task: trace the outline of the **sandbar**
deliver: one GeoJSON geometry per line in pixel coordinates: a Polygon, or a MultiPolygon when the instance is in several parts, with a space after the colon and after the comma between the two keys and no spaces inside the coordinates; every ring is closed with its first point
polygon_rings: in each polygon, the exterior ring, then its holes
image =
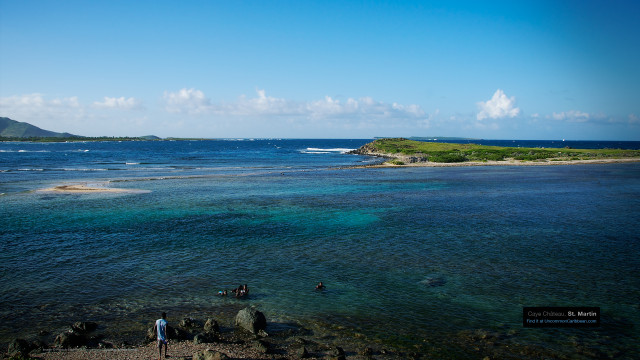
{"type": "Polygon", "coordinates": [[[38,190],[38,192],[68,193],[80,194],[93,193],[145,193],[150,191],[146,190],[134,189],[112,188],[97,186],[89,186],[86,184],[71,184],[67,185],[59,185],[54,187],[38,190]]]}

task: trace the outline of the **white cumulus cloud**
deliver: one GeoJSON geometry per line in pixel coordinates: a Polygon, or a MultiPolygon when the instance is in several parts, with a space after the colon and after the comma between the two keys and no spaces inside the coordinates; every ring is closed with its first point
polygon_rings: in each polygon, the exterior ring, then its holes
{"type": "Polygon", "coordinates": [[[127,98],[123,97],[115,98],[117,97],[107,97],[105,96],[102,102],[97,101],[93,103],[94,106],[100,108],[123,109],[128,109],[126,110],[135,109],[140,109],[142,106],[142,102],[135,98],[131,97],[127,98]]]}
{"type": "Polygon", "coordinates": [[[477,120],[482,120],[487,118],[496,119],[504,118],[508,117],[512,118],[517,116],[520,112],[519,108],[515,106],[515,97],[507,97],[502,89],[498,89],[490,100],[483,102],[482,101],[477,103],[480,112],[477,115],[477,120]]]}
{"type": "Polygon", "coordinates": [[[199,114],[208,112],[211,108],[210,100],[206,98],[203,92],[199,90],[183,88],[177,92],[171,92],[165,91],[163,97],[165,108],[168,112],[179,113],[199,114]]]}

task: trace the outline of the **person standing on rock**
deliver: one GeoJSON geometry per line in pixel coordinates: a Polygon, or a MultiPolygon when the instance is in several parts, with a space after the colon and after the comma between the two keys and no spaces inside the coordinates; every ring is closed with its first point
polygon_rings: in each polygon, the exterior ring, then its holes
{"type": "Polygon", "coordinates": [[[165,358],[167,357],[168,339],[166,335],[167,322],[166,319],[166,314],[164,311],[162,314],[162,318],[157,320],[154,326],[154,331],[157,335],[159,354],[159,360],[162,358],[162,350],[163,344],[165,349],[165,358]]]}

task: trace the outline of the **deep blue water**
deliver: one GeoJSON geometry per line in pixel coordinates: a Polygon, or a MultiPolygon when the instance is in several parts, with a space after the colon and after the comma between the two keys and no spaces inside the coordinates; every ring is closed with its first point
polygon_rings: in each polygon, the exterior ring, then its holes
{"type": "Polygon", "coordinates": [[[240,301],[215,297],[217,291],[248,283],[251,289],[250,304],[259,307],[272,322],[298,322],[321,332],[361,333],[368,340],[391,346],[421,350],[436,357],[467,357],[477,345],[483,356],[525,358],[575,355],[579,358],[635,357],[637,353],[640,288],[640,232],[640,163],[572,166],[346,169],[338,167],[377,161],[372,158],[343,154],[344,150],[356,148],[369,140],[259,140],[249,141],[129,142],[40,144],[34,143],[0,143],[0,291],[0,337],[4,343],[17,334],[30,335],[36,330],[62,327],[80,318],[135,327],[153,319],[157,311],[169,309],[170,314],[220,313],[240,301]],[[545,330],[522,328],[523,306],[600,306],[603,325],[597,329],[545,330]],[[129,194],[51,194],[34,190],[67,183],[84,183],[149,191],[129,194]],[[496,349],[474,335],[478,332],[498,333],[502,346],[496,349]],[[319,280],[328,285],[325,293],[312,290],[319,280]]]}

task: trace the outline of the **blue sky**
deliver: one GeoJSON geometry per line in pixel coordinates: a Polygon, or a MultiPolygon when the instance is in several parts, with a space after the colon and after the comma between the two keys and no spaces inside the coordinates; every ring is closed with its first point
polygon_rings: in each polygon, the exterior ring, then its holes
{"type": "Polygon", "coordinates": [[[640,1],[262,1],[24,1],[0,0],[0,115],[49,129],[89,136],[135,136],[146,135],[196,137],[367,138],[377,136],[456,136],[491,139],[543,139],[640,140],[640,1]]]}

